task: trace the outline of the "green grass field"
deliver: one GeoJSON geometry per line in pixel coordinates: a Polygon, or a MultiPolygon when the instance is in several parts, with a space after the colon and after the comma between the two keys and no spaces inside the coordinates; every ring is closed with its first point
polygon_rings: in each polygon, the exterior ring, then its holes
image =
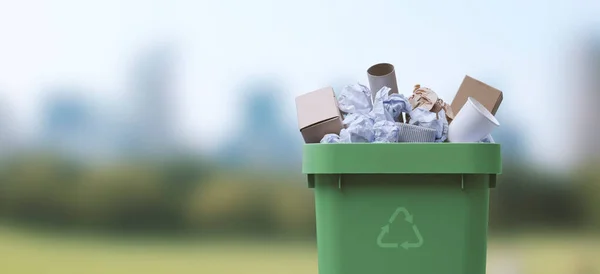
{"type": "MultiPolygon", "coordinates": [[[[95,237],[61,236],[28,232],[0,227],[0,274],[22,273],[67,274],[100,273],[123,274],[140,273],[242,273],[246,274],[261,273],[287,273],[296,274],[317,273],[317,255],[314,243],[232,241],[224,242],[198,242],[147,240],[128,241],[95,237]]],[[[518,264],[521,273],[563,274],[568,273],[600,273],[593,271],[600,269],[600,240],[589,237],[547,235],[543,235],[493,239],[489,244],[488,273],[510,274],[511,265],[518,264]],[[589,272],[580,272],[582,267],[593,267],[589,272]]]]}

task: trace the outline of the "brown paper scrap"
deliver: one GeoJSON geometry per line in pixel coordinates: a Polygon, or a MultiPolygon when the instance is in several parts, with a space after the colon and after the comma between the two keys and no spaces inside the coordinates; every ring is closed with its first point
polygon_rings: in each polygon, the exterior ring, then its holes
{"type": "Polygon", "coordinates": [[[420,107],[430,111],[436,113],[443,109],[446,115],[446,117],[449,123],[454,119],[454,114],[452,110],[451,105],[444,102],[434,91],[430,89],[425,87],[421,87],[421,84],[416,84],[414,88],[413,93],[409,98],[409,102],[411,103],[413,109],[420,107]]]}

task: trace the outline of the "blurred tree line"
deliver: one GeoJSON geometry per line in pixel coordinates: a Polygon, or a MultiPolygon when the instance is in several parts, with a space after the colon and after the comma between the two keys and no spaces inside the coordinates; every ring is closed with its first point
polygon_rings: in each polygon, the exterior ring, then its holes
{"type": "Polygon", "coordinates": [[[12,223],[64,229],[73,229],[89,231],[124,232],[160,232],[187,234],[239,234],[276,235],[314,235],[314,204],[311,193],[306,189],[299,191],[298,180],[288,175],[271,174],[265,177],[243,172],[239,173],[224,169],[198,158],[178,155],[157,160],[132,159],[116,163],[87,165],[77,161],[46,154],[24,156],[4,162],[0,171],[0,221],[12,223]]]}
{"type": "MultiPolygon", "coordinates": [[[[226,170],[195,157],[175,156],[156,161],[140,160],[89,166],[80,162],[49,155],[30,155],[4,162],[0,174],[0,218],[4,222],[69,229],[116,232],[161,232],[173,234],[214,235],[250,234],[255,235],[291,237],[314,237],[315,227],[313,192],[307,188],[301,176],[295,177],[283,174],[252,175],[247,172],[226,170]]],[[[565,229],[592,227],[600,229],[600,173],[591,166],[575,175],[562,178],[533,172],[525,166],[506,161],[496,189],[491,191],[490,224],[492,232],[504,232],[530,227],[565,229]]]]}

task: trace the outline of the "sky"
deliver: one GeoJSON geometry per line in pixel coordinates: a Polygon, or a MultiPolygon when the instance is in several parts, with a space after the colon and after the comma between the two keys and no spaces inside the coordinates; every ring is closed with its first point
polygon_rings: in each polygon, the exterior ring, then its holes
{"type": "Polygon", "coordinates": [[[400,91],[408,95],[417,83],[431,88],[447,101],[451,101],[465,73],[504,91],[504,101],[498,112],[509,112],[511,120],[499,123],[514,123],[525,131],[526,145],[537,160],[555,165],[572,156],[565,155],[560,161],[551,156],[568,149],[564,134],[552,122],[567,122],[567,118],[552,105],[563,92],[565,69],[562,65],[579,34],[600,23],[600,1],[469,1],[329,0],[282,1],[269,0],[239,1],[192,1],[40,0],[0,1],[0,97],[19,133],[29,137],[35,130],[40,101],[49,86],[72,85],[82,86],[98,101],[120,101],[127,96],[130,69],[142,49],[157,43],[168,42],[176,45],[178,54],[178,89],[171,96],[177,107],[176,127],[183,142],[200,147],[213,147],[239,125],[236,112],[244,103],[238,89],[245,79],[272,77],[287,87],[283,94],[282,111],[291,130],[296,128],[294,97],[344,79],[367,83],[366,70],[372,63],[385,62],[394,63],[400,91]]]}

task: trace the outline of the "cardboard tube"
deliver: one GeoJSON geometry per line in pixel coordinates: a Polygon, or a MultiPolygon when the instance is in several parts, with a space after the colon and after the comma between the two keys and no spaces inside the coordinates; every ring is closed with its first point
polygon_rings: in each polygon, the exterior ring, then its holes
{"type": "Polygon", "coordinates": [[[394,66],[388,63],[380,63],[372,66],[367,70],[370,89],[371,89],[373,101],[375,98],[376,94],[382,87],[386,86],[391,89],[389,94],[398,93],[398,89],[394,66]]]}

